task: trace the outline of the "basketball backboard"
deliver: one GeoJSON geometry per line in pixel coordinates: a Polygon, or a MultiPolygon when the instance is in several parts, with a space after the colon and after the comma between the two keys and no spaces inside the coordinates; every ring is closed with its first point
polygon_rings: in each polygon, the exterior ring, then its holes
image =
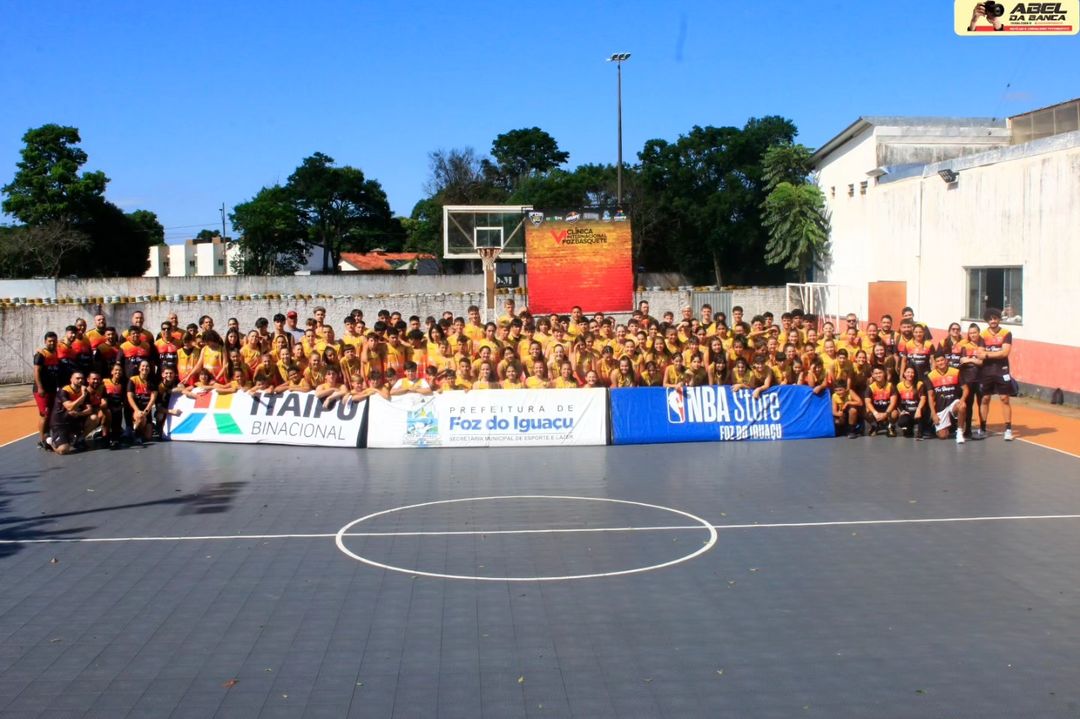
{"type": "Polygon", "coordinates": [[[482,248],[501,248],[501,259],[524,259],[525,235],[524,226],[532,207],[517,205],[445,205],[443,211],[444,259],[478,259],[478,250],[482,248]]]}

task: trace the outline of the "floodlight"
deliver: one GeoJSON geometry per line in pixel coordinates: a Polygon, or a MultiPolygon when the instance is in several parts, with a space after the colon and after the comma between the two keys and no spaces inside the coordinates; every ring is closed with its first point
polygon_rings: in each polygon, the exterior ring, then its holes
{"type": "Polygon", "coordinates": [[[941,170],[937,173],[945,183],[950,184],[957,182],[958,178],[958,173],[950,169],[944,169],[946,170],[941,170]]]}
{"type": "Polygon", "coordinates": [[[631,57],[631,53],[622,53],[615,53],[605,60],[611,62],[623,62],[627,60],[631,57]]]}

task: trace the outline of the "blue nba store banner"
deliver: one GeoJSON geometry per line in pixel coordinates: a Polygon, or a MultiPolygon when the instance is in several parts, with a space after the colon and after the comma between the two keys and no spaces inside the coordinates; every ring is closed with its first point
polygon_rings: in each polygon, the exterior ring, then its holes
{"type": "Polygon", "coordinates": [[[728,386],[702,386],[681,388],[637,388],[615,389],[609,392],[613,445],[710,441],[804,439],[835,436],[829,392],[816,396],[808,386],[781,386],[768,389],[755,399],[751,390],[733,390],[728,386]]]}

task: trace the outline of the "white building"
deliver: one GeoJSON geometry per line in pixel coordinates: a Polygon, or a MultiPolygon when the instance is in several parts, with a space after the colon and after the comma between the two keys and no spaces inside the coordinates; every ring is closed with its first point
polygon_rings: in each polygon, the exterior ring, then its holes
{"type": "Polygon", "coordinates": [[[992,305],[1016,315],[1009,325],[1014,337],[1013,374],[1032,391],[1062,388],[1072,403],[1080,401],[1080,325],[1064,318],[1080,301],[1080,240],[1080,99],[1007,119],[862,117],[816,151],[813,160],[832,220],[831,251],[823,281],[833,285],[840,312],[856,311],[862,320],[877,321],[884,312],[897,316],[904,304],[913,306],[917,318],[941,332],[952,322],[982,321],[983,310],[992,305]]]}
{"type": "Polygon", "coordinates": [[[169,245],[162,244],[151,247],[149,255],[150,266],[144,276],[151,277],[211,276],[236,274],[231,265],[231,261],[236,251],[235,244],[225,242],[218,236],[208,240],[186,240],[183,244],[169,245]]]}

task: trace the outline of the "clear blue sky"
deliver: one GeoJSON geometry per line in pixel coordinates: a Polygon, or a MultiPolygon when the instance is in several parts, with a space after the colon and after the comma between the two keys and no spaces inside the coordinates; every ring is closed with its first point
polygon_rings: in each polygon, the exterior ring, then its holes
{"type": "Polygon", "coordinates": [[[91,169],[103,169],[111,179],[107,197],[127,210],[142,208],[157,212],[170,241],[179,241],[203,226],[218,227],[221,202],[230,209],[268,184],[283,182],[304,156],[319,150],[381,182],[396,214],[407,215],[423,193],[430,149],[471,146],[485,153],[497,133],[536,125],[551,133],[570,154],[570,164],[616,161],[615,68],[602,60],[615,50],[634,53],[624,68],[624,149],[629,163],[648,138],[674,139],[695,125],[742,125],[748,117],[779,113],[796,121],[802,142],[815,148],[863,114],[1005,116],[1080,96],[1080,38],[957,38],[952,25],[951,1],[905,3],[861,2],[551,2],[533,6],[493,3],[235,1],[171,3],[0,0],[0,185],[11,180],[25,130],[51,121],[79,127],[91,169]]]}

